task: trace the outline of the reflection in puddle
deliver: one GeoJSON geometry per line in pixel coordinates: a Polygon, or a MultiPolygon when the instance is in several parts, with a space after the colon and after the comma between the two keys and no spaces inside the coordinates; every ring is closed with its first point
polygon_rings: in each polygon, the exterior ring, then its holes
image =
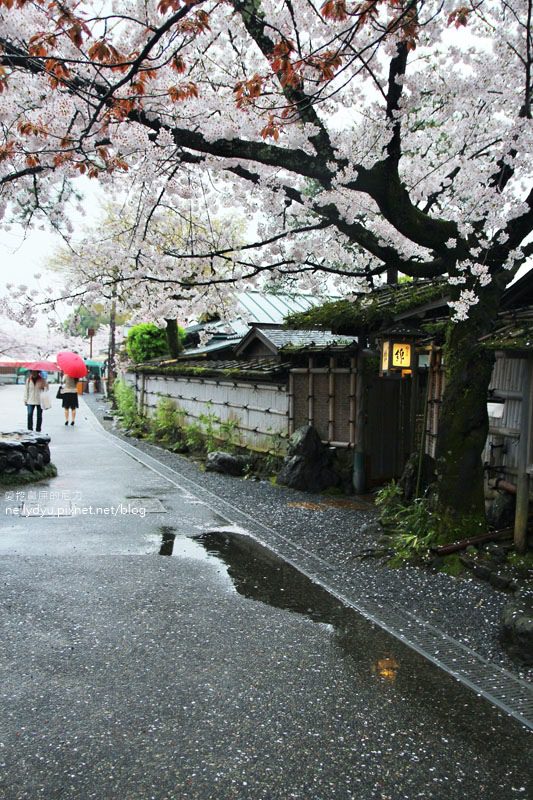
{"type": "Polygon", "coordinates": [[[175,534],[172,529],[164,526],[161,528],[162,532],[162,543],[159,551],[159,555],[169,556],[172,555],[174,546],[175,538],[175,534]]]}
{"type": "Polygon", "coordinates": [[[389,658],[380,658],[375,662],[373,670],[375,674],[384,680],[392,683],[395,681],[398,674],[399,664],[396,659],[388,657],[389,658]]]}
{"type": "Polygon", "coordinates": [[[384,683],[393,684],[399,672],[400,660],[394,643],[389,637],[290,564],[237,529],[231,530],[218,529],[191,536],[176,536],[173,528],[162,525],[160,555],[221,563],[235,591],[247,598],[281,609],[303,615],[312,621],[327,625],[334,640],[341,648],[344,654],[361,663],[362,670],[384,683]]]}
{"type": "Polygon", "coordinates": [[[248,537],[232,533],[209,532],[193,537],[210,554],[222,560],[237,591],[245,597],[259,601],[275,607],[300,613],[317,622],[336,624],[346,611],[345,607],[327,592],[285,561],[252,540],[248,537]]]}
{"type": "Polygon", "coordinates": [[[174,528],[162,525],[159,555],[222,563],[234,589],[246,598],[283,610],[300,614],[315,622],[327,626],[335,642],[345,655],[360,662],[364,671],[384,684],[394,684],[399,671],[399,655],[391,653],[392,643],[389,638],[294,567],[244,534],[234,531],[212,531],[192,536],[176,535],[174,528]]]}
{"type": "MultiPolygon", "coordinates": [[[[441,730],[447,725],[460,734],[460,742],[471,742],[484,730],[500,731],[496,711],[453,678],[437,668],[422,656],[336,598],[288,563],[243,533],[221,529],[192,536],[174,535],[174,530],[161,530],[167,554],[172,544],[172,556],[208,560],[221,568],[217,570],[230,580],[235,591],[244,597],[302,616],[322,626],[293,626],[291,643],[284,643],[298,659],[300,646],[313,659],[299,662],[298,671],[304,670],[306,662],[310,671],[307,675],[311,686],[315,674],[327,671],[329,699],[335,703],[335,685],[337,670],[342,683],[347,680],[356,694],[352,694],[355,724],[363,706],[363,732],[367,724],[366,713],[372,714],[373,704],[377,703],[378,712],[386,714],[389,707],[405,726],[418,725],[418,716],[412,716],[411,709],[418,709],[429,729],[441,730]],[[402,712],[395,711],[400,703],[402,712]]],[[[271,631],[290,622],[277,615],[266,621],[271,631]]],[[[435,754],[439,753],[440,741],[435,741],[435,754]]],[[[229,604],[223,608],[226,614],[232,613],[229,604]]],[[[204,608],[200,605],[197,614],[204,614],[204,608]]],[[[240,608],[236,618],[247,612],[240,608]]],[[[443,798],[449,794],[426,795],[443,798]]],[[[252,624],[262,624],[257,619],[252,624]]],[[[284,655],[276,653],[276,659],[284,655]]]]}
{"type": "Polygon", "coordinates": [[[201,543],[206,552],[223,562],[237,592],[248,598],[281,609],[301,614],[312,620],[329,626],[336,642],[342,649],[344,654],[364,662],[369,672],[384,682],[393,683],[397,677],[400,666],[398,655],[393,656],[390,652],[393,644],[388,637],[288,563],[246,536],[233,533],[209,532],[194,537],[195,541],[201,543]],[[380,649],[375,652],[376,645],[380,649]]]}
{"type": "MultiPolygon", "coordinates": [[[[194,537],[176,534],[174,528],[167,526],[160,526],[161,538],[158,537],[155,541],[160,543],[158,554],[164,556],[173,556],[179,558],[190,558],[195,560],[206,561],[212,558],[200,544],[196,541],[194,537]]],[[[151,543],[155,537],[149,537],[151,543]]]]}

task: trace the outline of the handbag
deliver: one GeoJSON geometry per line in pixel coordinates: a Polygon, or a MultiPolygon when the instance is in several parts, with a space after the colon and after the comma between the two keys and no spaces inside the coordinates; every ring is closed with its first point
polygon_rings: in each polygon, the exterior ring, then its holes
{"type": "Polygon", "coordinates": [[[63,395],[63,388],[61,384],[58,388],[56,395],[57,400],[58,399],[62,399],[63,395]]]}
{"type": "Polygon", "coordinates": [[[40,397],[40,405],[42,410],[46,410],[50,409],[52,405],[49,392],[46,388],[45,390],[41,390],[40,397]]]}

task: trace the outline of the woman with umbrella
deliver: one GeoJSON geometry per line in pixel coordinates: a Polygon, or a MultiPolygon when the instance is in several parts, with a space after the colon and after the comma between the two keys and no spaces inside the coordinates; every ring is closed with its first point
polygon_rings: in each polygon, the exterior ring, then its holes
{"type": "Polygon", "coordinates": [[[75,425],[76,413],[79,406],[77,388],[77,379],[83,377],[87,374],[87,368],[83,360],[79,355],[69,351],[64,351],[57,354],[57,362],[63,371],[65,376],[63,382],[61,393],[62,405],[65,416],[65,425],[69,425],[69,411],[70,413],[70,426],[75,425]]]}
{"type": "Polygon", "coordinates": [[[79,406],[77,390],[77,380],[71,376],[65,375],[62,386],[61,396],[62,402],[62,406],[64,410],[65,420],[65,425],[69,425],[69,413],[70,411],[71,419],[70,423],[72,426],[75,424],[76,412],[79,406]]]}
{"type": "Polygon", "coordinates": [[[32,364],[29,369],[28,376],[25,383],[24,396],[24,400],[27,410],[27,426],[28,430],[33,430],[33,420],[35,408],[37,409],[36,420],[36,431],[41,432],[43,411],[42,402],[42,392],[48,389],[48,383],[42,376],[36,364],[32,364]]]}

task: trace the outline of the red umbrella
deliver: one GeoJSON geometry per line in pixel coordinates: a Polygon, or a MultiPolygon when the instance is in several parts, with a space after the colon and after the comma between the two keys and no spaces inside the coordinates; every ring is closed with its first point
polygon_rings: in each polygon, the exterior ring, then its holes
{"type": "Polygon", "coordinates": [[[87,375],[88,370],[81,356],[71,351],[63,351],[57,354],[57,362],[62,371],[68,376],[74,378],[81,378],[87,375]]]}
{"type": "Polygon", "coordinates": [[[31,371],[58,371],[58,366],[56,362],[45,360],[41,361],[29,362],[22,362],[22,365],[27,369],[31,371]]]}

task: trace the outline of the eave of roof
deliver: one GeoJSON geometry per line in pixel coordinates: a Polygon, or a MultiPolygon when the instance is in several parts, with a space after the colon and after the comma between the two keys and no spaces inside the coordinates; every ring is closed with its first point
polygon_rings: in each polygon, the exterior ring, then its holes
{"type": "Polygon", "coordinates": [[[244,360],[228,359],[214,361],[200,360],[184,360],[180,359],[153,364],[138,365],[130,370],[146,374],[169,375],[167,376],[180,375],[195,377],[212,377],[256,380],[282,378],[287,374],[290,364],[281,362],[277,357],[267,357],[244,360]]]}

